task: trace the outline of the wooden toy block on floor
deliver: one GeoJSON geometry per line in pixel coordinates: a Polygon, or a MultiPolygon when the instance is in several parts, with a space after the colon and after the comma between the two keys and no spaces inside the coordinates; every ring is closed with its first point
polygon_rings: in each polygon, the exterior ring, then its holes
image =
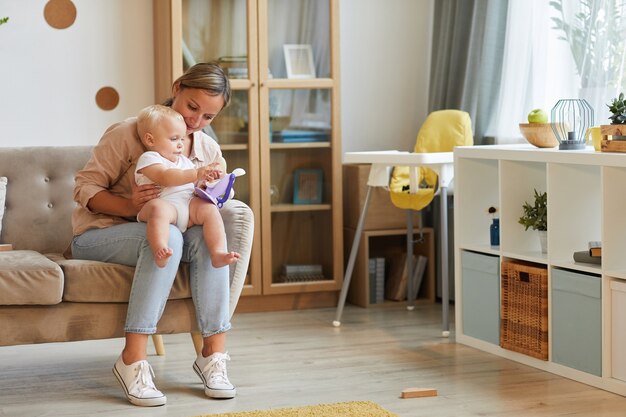
{"type": "Polygon", "coordinates": [[[433,388],[408,388],[403,390],[401,394],[401,398],[412,398],[425,397],[438,396],[437,389],[433,388]]]}
{"type": "Polygon", "coordinates": [[[11,251],[12,249],[12,244],[0,244],[0,251],[11,251]]]}

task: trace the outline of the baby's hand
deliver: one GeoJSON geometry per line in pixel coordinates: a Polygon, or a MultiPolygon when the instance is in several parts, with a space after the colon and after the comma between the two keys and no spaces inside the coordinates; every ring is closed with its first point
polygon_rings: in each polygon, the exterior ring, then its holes
{"type": "Polygon", "coordinates": [[[203,167],[201,167],[196,169],[196,179],[197,183],[201,184],[205,182],[207,178],[207,177],[210,173],[210,168],[207,166],[203,167]]]}
{"type": "Polygon", "coordinates": [[[224,175],[223,173],[219,168],[219,164],[217,163],[213,163],[207,166],[206,179],[206,181],[211,182],[215,181],[219,179],[224,175]]]}
{"type": "Polygon", "coordinates": [[[200,185],[203,186],[205,182],[211,182],[215,181],[219,179],[223,176],[223,172],[218,168],[219,164],[216,163],[203,167],[197,169],[197,179],[200,185]]]}

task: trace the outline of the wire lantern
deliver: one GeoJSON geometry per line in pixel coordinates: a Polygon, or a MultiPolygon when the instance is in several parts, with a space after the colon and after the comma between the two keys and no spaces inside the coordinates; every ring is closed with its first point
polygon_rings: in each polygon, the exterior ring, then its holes
{"type": "Polygon", "coordinates": [[[585,99],[560,99],[551,110],[551,116],[552,128],[555,135],[559,142],[559,150],[566,150],[584,149],[586,145],[586,135],[587,129],[593,125],[594,117],[594,112],[592,108],[585,99]]]}

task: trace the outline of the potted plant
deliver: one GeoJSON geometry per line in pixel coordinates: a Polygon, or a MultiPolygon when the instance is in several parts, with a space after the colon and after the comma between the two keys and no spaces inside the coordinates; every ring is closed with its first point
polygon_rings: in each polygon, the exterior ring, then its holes
{"type": "Polygon", "coordinates": [[[611,103],[607,105],[612,115],[608,118],[611,120],[611,124],[626,124],[626,100],[624,100],[624,94],[620,93],[618,97],[613,99],[611,103]]]}
{"type": "Polygon", "coordinates": [[[611,102],[607,106],[611,114],[609,118],[611,121],[611,125],[604,125],[600,126],[602,135],[611,135],[611,141],[604,141],[608,151],[616,151],[623,152],[626,150],[624,147],[623,142],[621,144],[616,142],[611,143],[612,140],[618,141],[626,141],[626,100],[623,92],[621,92],[617,98],[613,98],[611,102]]]}
{"type": "Polygon", "coordinates": [[[534,188],[534,202],[532,205],[525,201],[523,205],[523,215],[519,218],[518,222],[524,226],[526,231],[530,228],[539,232],[542,254],[547,252],[547,202],[547,192],[540,193],[534,188]]]}

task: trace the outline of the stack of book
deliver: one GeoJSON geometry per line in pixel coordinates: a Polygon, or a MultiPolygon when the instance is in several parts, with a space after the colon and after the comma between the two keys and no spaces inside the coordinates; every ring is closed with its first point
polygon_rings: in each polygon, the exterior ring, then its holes
{"type": "Polygon", "coordinates": [[[385,294],[385,257],[377,257],[375,258],[369,258],[369,264],[370,304],[384,303],[385,294]]]}
{"type": "Polygon", "coordinates": [[[288,283],[297,282],[305,282],[323,280],[325,279],[323,272],[322,265],[316,264],[289,264],[283,266],[282,274],[281,276],[282,282],[288,283]]]}
{"type": "Polygon", "coordinates": [[[247,78],[248,76],[247,56],[223,56],[218,59],[218,64],[224,69],[226,73],[229,78],[247,78]]]}
{"type": "Polygon", "coordinates": [[[588,241],[588,250],[584,251],[580,251],[574,252],[573,257],[574,261],[577,262],[596,264],[598,265],[601,264],[601,241],[588,241]]]}

